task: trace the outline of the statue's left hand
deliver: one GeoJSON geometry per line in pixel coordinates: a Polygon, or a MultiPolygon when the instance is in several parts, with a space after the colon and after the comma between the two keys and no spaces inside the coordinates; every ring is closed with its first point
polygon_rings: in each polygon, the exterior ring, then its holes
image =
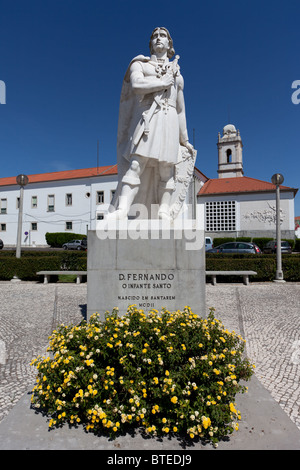
{"type": "Polygon", "coordinates": [[[194,148],[192,144],[188,141],[187,141],[182,144],[182,145],[188,149],[190,153],[191,151],[191,154],[194,150],[194,148]]]}

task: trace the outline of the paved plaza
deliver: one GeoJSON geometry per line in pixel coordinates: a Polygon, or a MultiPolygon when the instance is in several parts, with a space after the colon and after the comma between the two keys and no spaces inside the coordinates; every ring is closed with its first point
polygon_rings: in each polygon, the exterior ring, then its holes
{"type": "MultiPolygon", "coordinates": [[[[230,284],[221,283],[216,286],[206,285],[207,312],[210,306],[216,309],[215,316],[223,322],[226,327],[239,333],[246,339],[246,354],[256,366],[255,380],[262,393],[266,390],[283,413],[295,426],[296,431],[300,430],[300,283],[252,283],[247,286],[240,283],[230,284]]],[[[0,282],[0,427],[22,402],[25,392],[31,389],[36,373],[33,367],[29,365],[31,360],[39,354],[45,354],[51,332],[60,323],[79,323],[86,314],[87,284],[50,284],[46,285],[32,282],[0,282]]]]}

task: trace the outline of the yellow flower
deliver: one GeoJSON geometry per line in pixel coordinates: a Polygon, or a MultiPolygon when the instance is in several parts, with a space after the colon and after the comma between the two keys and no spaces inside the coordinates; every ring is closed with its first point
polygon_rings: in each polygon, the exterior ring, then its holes
{"type": "Polygon", "coordinates": [[[171,399],[171,402],[175,404],[176,404],[178,400],[177,396],[173,396],[171,399]]]}
{"type": "Polygon", "coordinates": [[[237,414],[237,411],[233,403],[231,401],[230,406],[230,411],[233,413],[237,414]]]}
{"type": "Polygon", "coordinates": [[[204,428],[206,429],[211,425],[211,421],[209,417],[202,416],[202,423],[204,428]]]}

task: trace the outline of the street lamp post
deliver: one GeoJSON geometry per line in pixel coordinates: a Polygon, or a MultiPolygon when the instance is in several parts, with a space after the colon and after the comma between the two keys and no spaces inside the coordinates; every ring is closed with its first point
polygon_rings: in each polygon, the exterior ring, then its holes
{"type": "Polygon", "coordinates": [[[274,185],[276,185],[276,255],[277,261],[276,274],[275,281],[279,282],[283,282],[282,260],[281,253],[281,239],[280,216],[280,190],[279,186],[283,183],[285,177],[279,173],[277,173],[272,176],[271,180],[274,185]]]}
{"type": "Polygon", "coordinates": [[[23,207],[24,187],[27,185],[28,181],[28,177],[23,174],[19,174],[16,179],[17,183],[20,187],[20,195],[19,206],[18,223],[17,238],[16,257],[19,258],[21,257],[21,243],[22,227],[23,207]]]}

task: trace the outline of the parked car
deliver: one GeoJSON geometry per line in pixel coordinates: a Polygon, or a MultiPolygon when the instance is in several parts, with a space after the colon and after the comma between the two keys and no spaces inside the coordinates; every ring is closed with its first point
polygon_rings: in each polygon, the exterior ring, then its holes
{"type": "Polygon", "coordinates": [[[251,242],[228,242],[206,251],[209,253],[246,253],[261,254],[261,251],[259,247],[255,244],[251,242]]]}
{"type": "Polygon", "coordinates": [[[63,249],[68,250],[66,249],[73,250],[86,250],[87,248],[87,239],[84,239],[80,240],[72,240],[69,242],[64,243],[62,246],[63,249]]]}
{"type": "MultiPolygon", "coordinates": [[[[270,253],[276,253],[277,249],[277,244],[276,240],[272,241],[269,241],[265,246],[263,250],[263,252],[267,254],[270,253]]],[[[292,251],[291,247],[287,241],[281,241],[281,252],[284,253],[292,253],[292,251]]]]}
{"type": "Polygon", "coordinates": [[[2,240],[0,238],[0,249],[3,249],[4,245],[2,240]]]}
{"type": "Polygon", "coordinates": [[[211,237],[205,237],[205,247],[206,251],[213,248],[213,243],[211,237]]]}

